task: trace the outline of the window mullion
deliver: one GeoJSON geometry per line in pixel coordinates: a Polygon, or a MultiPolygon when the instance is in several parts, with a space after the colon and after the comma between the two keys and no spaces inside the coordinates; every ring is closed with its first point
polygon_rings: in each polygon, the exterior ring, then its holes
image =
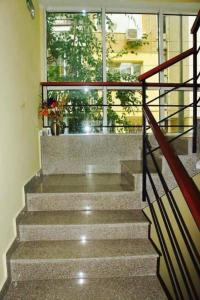
{"type": "MultiPolygon", "coordinates": [[[[102,8],[102,56],[103,74],[103,81],[106,82],[107,80],[106,60],[106,15],[105,8],[102,8]]],[[[108,123],[107,118],[107,106],[104,105],[107,105],[107,90],[105,86],[103,89],[103,126],[103,132],[106,133],[107,133],[107,127],[106,127],[108,123]]]]}
{"type": "MultiPolygon", "coordinates": [[[[164,62],[164,49],[163,32],[163,24],[164,20],[163,13],[161,10],[158,15],[159,20],[158,21],[158,46],[159,64],[160,64],[164,62]]],[[[165,108],[162,106],[160,106],[159,111],[159,119],[163,119],[165,116],[165,108]]],[[[164,82],[164,71],[161,71],[159,74],[159,82],[164,82]]],[[[164,104],[165,98],[163,97],[160,98],[160,103],[158,104],[162,105],[164,104]]],[[[164,93],[166,91],[162,88],[161,87],[159,94],[160,92],[160,95],[164,93]]]]}

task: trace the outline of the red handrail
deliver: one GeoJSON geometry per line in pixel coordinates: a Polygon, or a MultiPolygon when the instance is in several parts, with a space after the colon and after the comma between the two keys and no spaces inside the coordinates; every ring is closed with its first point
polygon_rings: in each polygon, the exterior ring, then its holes
{"type": "Polygon", "coordinates": [[[141,81],[142,81],[152,76],[169,67],[176,63],[193,54],[193,48],[191,48],[182,53],[177,55],[161,64],[150,70],[144,73],[137,78],[141,81]]]}
{"type": "MultiPolygon", "coordinates": [[[[42,82],[39,84],[43,87],[60,86],[60,87],[67,86],[95,86],[110,87],[115,86],[134,87],[142,87],[142,83],[140,82],[70,82],[66,81],[62,82],[53,82],[47,81],[49,82],[42,82]]],[[[165,88],[175,87],[179,88],[180,87],[185,87],[192,88],[194,84],[190,83],[184,83],[186,84],[180,83],[161,83],[151,82],[147,82],[146,85],[148,87],[167,87],[165,88]]],[[[198,87],[200,87],[200,84],[198,84],[198,87]]]]}
{"type": "Polygon", "coordinates": [[[198,14],[195,20],[191,29],[191,33],[194,34],[196,34],[200,26],[200,11],[199,9],[198,14]]]}
{"type": "Polygon", "coordinates": [[[200,193],[197,187],[193,181],[189,176],[185,168],[179,158],[175,153],[173,149],[162,132],[151,112],[146,104],[143,109],[148,121],[151,128],[163,153],[163,154],[167,161],[173,174],[182,193],[186,201],[196,223],[200,229],[200,193]]]}

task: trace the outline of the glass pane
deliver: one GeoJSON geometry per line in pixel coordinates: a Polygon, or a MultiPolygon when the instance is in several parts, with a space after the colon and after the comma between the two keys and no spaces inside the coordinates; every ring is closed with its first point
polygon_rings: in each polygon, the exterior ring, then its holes
{"type": "Polygon", "coordinates": [[[139,91],[115,90],[113,91],[108,91],[107,94],[108,107],[107,112],[108,126],[108,132],[113,133],[134,133],[141,132],[142,120],[141,97],[141,92],[139,91]]]}
{"type": "MultiPolygon", "coordinates": [[[[64,104],[64,109],[62,106],[62,114],[59,120],[62,125],[64,129],[64,134],[71,133],[97,133],[102,132],[103,118],[103,113],[102,106],[103,102],[101,90],[92,90],[85,88],[81,90],[53,91],[48,91],[48,99],[53,99],[57,101],[57,102],[62,101],[64,104]]],[[[45,123],[46,126],[50,126],[53,119],[52,117],[46,118],[45,123]]]]}
{"type": "MultiPolygon", "coordinates": [[[[116,13],[112,14],[106,14],[106,35],[107,57],[107,77],[108,81],[137,81],[138,75],[147,71],[158,65],[158,38],[157,34],[158,30],[157,15],[143,14],[135,14],[116,13]]],[[[158,80],[158,76],[151,77],[151,81],[158,80]]]]}
{"type": "MultiPolygon", "coordinates": [[[[167,122],[168,128],[168,132],[171,133],[180,133],[185,131],[189,129],[188,125],[189,126],[192,126],[192,124],[193,108],[191,107],[185,108],[184,110],[180,112],[175,114],[174,114],[183,107],[183,105],[189,105],[193,100],[193,92],[191,91],[173,91],[175,92],[170,92],[166,97],[166,104],[170,106],[171,104],[172,106],[171,107],[167,107],[165,111],[165,117],[170,116],[172,113],[174,115],[170,117],[167,122]],[[178,105],[181,105],[181,107],[178,107],[178,105]]],[[[190,133],[191,134],[192,130],[190,133]]]]}
{"type": "Polygon", "coordinates": [[[47,63],[48,81],[70,81],[74,82],[79,81],[102,81],[102,48],[101,25],[101,14],[97,13],[47,13],[47,63]]]}
{"type": "MultiPolygon", "coordinates": [[[[191,32],[191,28],[195,19],[195,16],[186,16],[168,15],[164,15],[164,34],[163,38],[164,44],[164,59],[167,60],[187,50],[193,46],[192,41],[193,41],[191,32]]],[[[165,70],[164,74],[166,82],[183,82],[193,77],[192,70],[192,64],[193,60],[192,56],[191,56],[165,70]]]]}

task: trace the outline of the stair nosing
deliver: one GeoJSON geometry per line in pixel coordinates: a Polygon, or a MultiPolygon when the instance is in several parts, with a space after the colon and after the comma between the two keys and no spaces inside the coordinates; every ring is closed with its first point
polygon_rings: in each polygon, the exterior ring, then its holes
{"type": "Polygon", "coordinates": [[[21,259],[15,258],[11,258],[10,262],[13,263],[36,263],[47,262],[51,263],[68,262],[68,261],[73,262],[82,261],[101,260],[105,261],[104,260],[127,259],[133,259],[154,258],[158,258],[158,254],[154,253],[150,253],[152,254],[148,254],[140,255],[142,254],[123,256],[125,255],[115,256],[107,256],[93,257],[75,258],[52,258],[46,259],[42,258],[36,258],[32,259],[32,258],[27,259],[19,258],[21,259]]]}

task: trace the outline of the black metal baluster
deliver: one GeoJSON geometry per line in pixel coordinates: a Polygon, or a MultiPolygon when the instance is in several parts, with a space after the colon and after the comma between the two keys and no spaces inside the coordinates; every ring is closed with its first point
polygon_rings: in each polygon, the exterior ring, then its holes
{"type": "Polygon", "coordinates": [[[146,80],[142,81],[142,96],[143,114],[143,146],[142,165],[143,172],[142,181],[142,201],[146,201],[146,163],[147,165],[146,156],[146,117],[144,111],[144,110],[146,103],[146,85],[145,81],[146,80]]]}

